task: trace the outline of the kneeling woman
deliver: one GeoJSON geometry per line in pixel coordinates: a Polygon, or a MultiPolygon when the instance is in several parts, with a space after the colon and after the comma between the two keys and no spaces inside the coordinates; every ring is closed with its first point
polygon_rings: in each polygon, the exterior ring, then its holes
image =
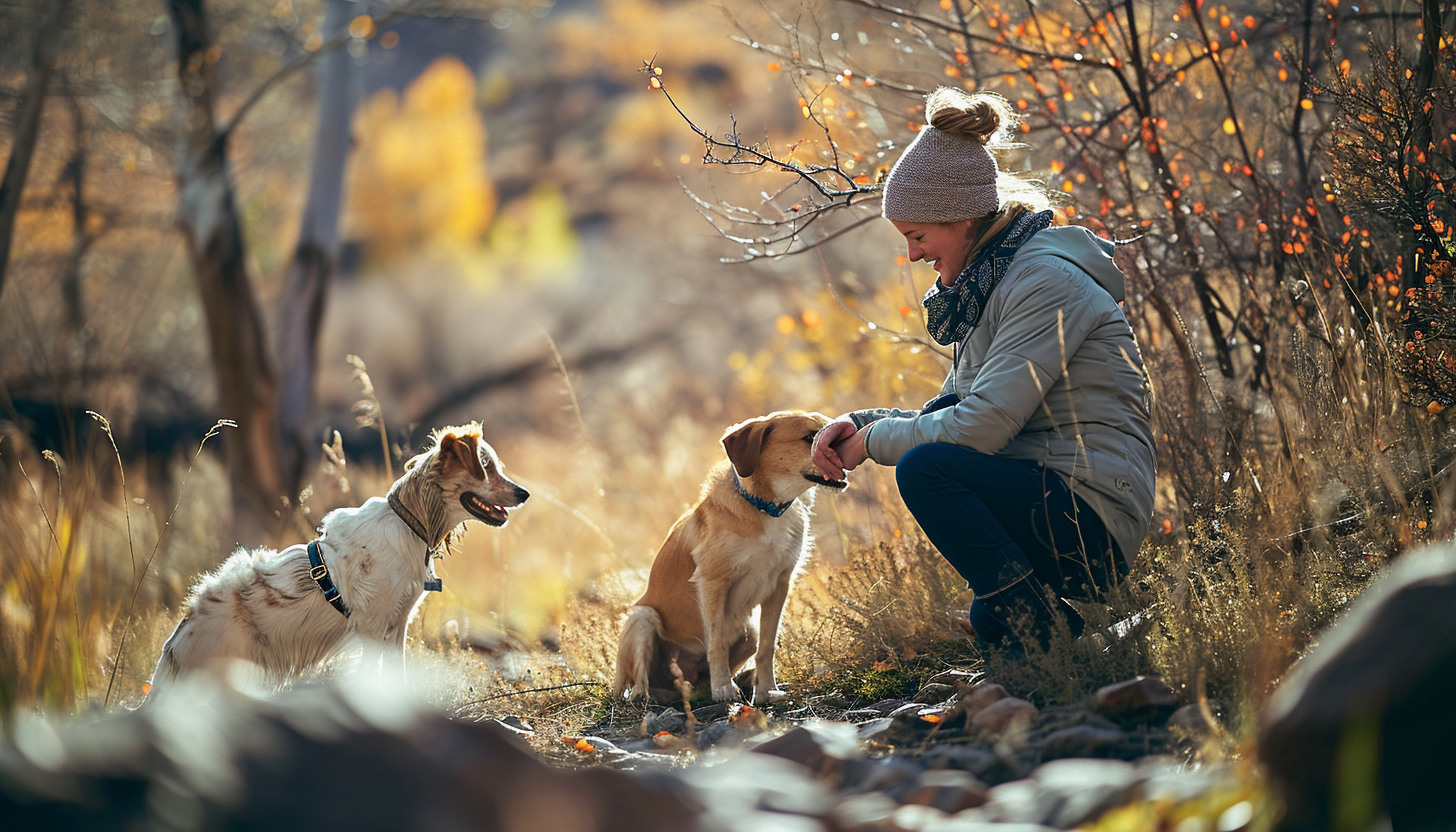
{"type": "Polygon", "coordinates": [[[1083,621],[1061,598],[1092,600],[1126,575],[1147,531],[1153,509],[1155,455],[1149,419],[1149,393],[1138,347],[1121,308],[1125,279],[1111,257],[1112,245],[1080,227],[1055,225],[1045,193],[999,170],[990,150],[1015,123],[1015,115],[1000,96],[943,88],[929,96],[926,126],[906,149],[884,183],[882,213],[906,239],[909,259],[929,262],[940,276],[923,298],[931,337],[954,348],[953,365],[939,396],[920,410],[880,409],[854,411],[835,420],[816,437],[813,459],[826,476],[837,479],[867,459],[895,467],[900,494],[925,534],[974,591],[970,621],[980,639],[1015,646],[1017,621],[1028,620],[1044,644],[1055,616],[1065,616],[1075,634],[1083,621]]]}

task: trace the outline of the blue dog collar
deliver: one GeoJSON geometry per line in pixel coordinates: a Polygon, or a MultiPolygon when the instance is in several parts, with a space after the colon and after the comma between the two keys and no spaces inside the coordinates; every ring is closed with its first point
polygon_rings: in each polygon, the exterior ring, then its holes
{"type": "Polygon", "coordinates": [[[733,478],[735,486],[742,497],[756,509],[773,517],[780,517],[793,505],[793,500],[783,503],[774,503],[763,499],[749,492],[744,486],[735,468],[733,469],[733,478]]]}

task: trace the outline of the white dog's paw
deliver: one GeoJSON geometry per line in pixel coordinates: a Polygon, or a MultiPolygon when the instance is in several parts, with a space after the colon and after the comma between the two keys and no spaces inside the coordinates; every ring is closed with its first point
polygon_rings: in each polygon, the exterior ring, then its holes
{"type": "Polygon", "coordinates": [[[761,707],[767,705],[775,705],[785,703],[789,698],[789,693],[781,689],[776,688],[761,690],[755,690],[753,705],[761,707]]]}
{"type": "Polygon", "coordinates": [[[736,684],[730,679],[725,685],[712,685],[712,697],[715,702],[730,701],[737,701],[743,698],[741,692],[736,684]]]}

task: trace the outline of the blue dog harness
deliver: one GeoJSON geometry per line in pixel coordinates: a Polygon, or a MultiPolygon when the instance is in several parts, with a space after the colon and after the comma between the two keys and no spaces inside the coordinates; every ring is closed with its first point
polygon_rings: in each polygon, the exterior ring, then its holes
{"type": "Polygon", "coordinates": [[[310,576],[315,582],[331,605],[347,618],[351,615],[351,611],[342,600],[338,587],[334,583],[321,556],[319,538],[307,543],[307,550],[310,566],[310,576]]]}
{"type": "MultiPolygon", "coordinates": [[[[335,584],[321,556],[320,539],[316,538],[306,545],[310,566],[310,575],[331,605],[347,618],[351,615],[350,609],[343,601],[338,588],[335,584]]],[[[435,551],[422,531],[422,524],[403,505],[392,491],[387,497],[391,508],[402,519],[415,535],[425,542],[428,547],[425,554],[426,568],[426,577],[423,584],[424,591],[442,591],[443,583],[434,570],[433,559],[435,551]]]]}

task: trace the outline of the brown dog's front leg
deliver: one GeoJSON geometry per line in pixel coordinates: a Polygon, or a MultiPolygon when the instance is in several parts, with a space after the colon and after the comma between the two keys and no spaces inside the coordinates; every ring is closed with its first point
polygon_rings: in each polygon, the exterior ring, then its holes
{"type": "Polygon", "coordinates": [[[756,668],[756,678],[753,702],[759,706],[783,699],[783,692],[777,690],[774,663],[774,657],[777,634],[790,585],[791,573],[785,572],[776,585],[772,593],[761,605],[759,622],[760,628],[758,648],[755,660],[756,668]]]}
{"type": "Polygon", "coordinates": [[[740,700],[741,694],[730,675],[730,669],[727,616],[726,612],[727,594],[726,582],[714,581],[698,582],[700,610],[703,617],[705,642],[710,673],[710,688],[714,701],[740,700]]]}

